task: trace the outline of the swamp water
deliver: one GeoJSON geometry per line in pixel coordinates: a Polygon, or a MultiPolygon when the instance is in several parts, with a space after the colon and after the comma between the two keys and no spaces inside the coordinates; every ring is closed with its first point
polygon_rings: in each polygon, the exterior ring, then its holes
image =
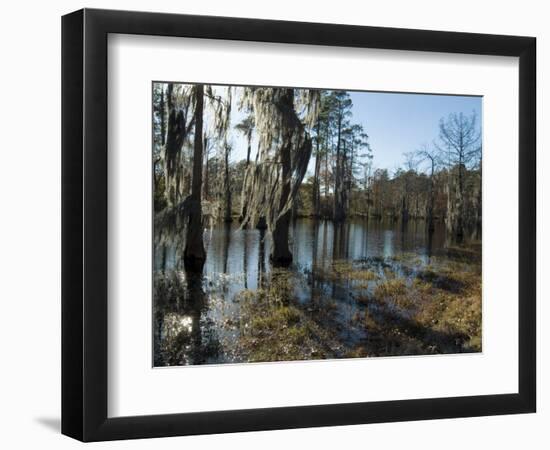
{"type": "Polygon", "coordinates": [[[204,242],[208,257],[201,275],[186,274],[183,267],[181,239],[176,235],[155,243],[154,252],[153,338],[155,366],[164,366],[402,355],[481,351],[481,283],[480,248],[446,247],[443,226],[439,224],[430,236],[427,232],[425,222],[412,220],[407,225],[355,219],[339,225],[323,220],[298,219],[291,226],[291,250],[294,258],[291,266],[285,269],[273,268],[269,261],[270,237],[266,230],[240,229],[237,223],[216,225],[204,232],[204,242]]]}

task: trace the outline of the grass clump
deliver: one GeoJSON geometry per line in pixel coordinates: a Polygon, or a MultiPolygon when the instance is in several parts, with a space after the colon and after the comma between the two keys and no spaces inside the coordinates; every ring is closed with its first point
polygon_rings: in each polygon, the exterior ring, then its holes
{"type": "Polygon", "coordinates": [[[297,308],[288,306],[275,306],[263,310],[260,317],[252,317],[241,329],[241,335],[240,344],[242,352],[250,362],[301,360],[327,358],[326,350],[320,341],[318,336],[324,333],[313,321],[309,319],[297,308]]]}
{"type": "Polygon", "coordinates": [[[253,291],[243,291],[238,294],[241,309],[239,351],[246,361],[254,362],[303,360],[327,358],[331,356],[330,344],[333,338],[326,329],[318,325],[296,302],[293,288],[294,284],[292,278],[282,270],[280,273],[274,272],[269,283],[263,288],[253,291]]]}
{"type": "Polygon", "coordinates": [[[343,260],[335,260],[329,267],[321,266],[316,267],[315,270],[318,277],[328,281],[336,282],[349,281],[361,282],[365,283],[369,281],[376,280],[380,277],[375,272],[366,267],[358,266],[352,262],[343,260]]]}
{"type": "Polygon", "coordinates": [[[407,291],[407,285],[404,279],[391,279],[379,284],[376,288],[374,295],[377,299],[382,300],[391,299],[395,299],[401,296],[406,295],[407,291]]]}
{"type": "Polygon", "coordinates": [[[431,266],[428,266],[417,274],[418,279],[432,284],[434,286],[441,289],[452,292],[459,293],[465,290],[469,286],[474,283],[477,276],[474,272],[465,270],[457,264],[452,266],[448,266],[437,269],[431,266]]]}
{"type": "Polygon", "coordinates": [[[372,298],[375,301],[380,304],[390,304],[404,309],[408,309],[415,305],[417,299],[415,294],[409,287],[406,280],[403,278],[398,278],[394,277],[378,284],[375,289],[372,298]]]}
{"type": "Polygon", "coordinates": [[[443,334],[459,336],[461,348],[465,351],[481,351],[482,317],[481,274],[476,272],[456,272],[452,275],[460,281],[462,286],[459,292],[452,292],[439,288],[434,288],[432,284],[425,289],[432,289],[432,296],[425,299],[416,314],[416,318],[420,324],[443,334]]]}
{"type": "Polygon", "coordinates": [[[372,294],[357,298],[368,306],[364,316],[364,325],[369,335],[366,353],[373,355],[395,355],[472,352],[482,351],[482,335],[481,265],[475,262],[480,260],[469,256],[468,262],[451,259],[439,259],[431,265],[424,268],[411,278],[400,274],[396,269],[377,285],[372,294]]]}

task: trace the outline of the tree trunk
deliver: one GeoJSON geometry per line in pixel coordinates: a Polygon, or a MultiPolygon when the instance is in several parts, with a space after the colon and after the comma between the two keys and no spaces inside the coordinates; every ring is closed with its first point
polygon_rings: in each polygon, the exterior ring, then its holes
{"type": "Polygon", "coordinates": [[[248,168],[250,161],[251,150],[252,132],[252,128],[250,128],[247,132],[247,152],[246,167],[248,168]]]}
{"type": "Polygon", "coordinates": [[[402,197],[401,214],[402,222],[404,223],[408,222],[409,217],[409,213],[407,203],[407,197],[405,193],[402,197]]]}
{"type": "Polygon", "coordinates": [[[189,219],[187,231],[186,244],[184,252],[184,261],[185,269],[192,272],[201,272],[203,268],[206,257],[203,241],[202,210],[201,202],[203,147],[203,118],[204,86],[200,84],[195,87],[195,126],[194,141],[193,168],[191,192],[191,206],[189,214],[189,219]]]}
{"type": "MultiPolygon", "coordinates": [[[[247,202],[245,198],[245,184],[243,180],[243,187],[241,191],[241,211],[240,215],[239,220],[242,224],[247,214],[247,202]]],[[[250,166],[251,145],[252,139],[252,127],[247,132],[247,152],[246,165],[244,171],[246,177],[246,175],[250,166]]],[[[244,226],[248,224],[243,224],[244,226]]]]}
{"type": "Polygon", "coordinates": [[[464,165],[461,158],[459,165],[458,187],[457,210],[457,220],[455,233],[456,235],[457,242],[462,243],[464,236],[464,165]]]}
{"type": "MultiPolygon", "coordinates": [[[[281,215],[275,222],[273,229],[271,230],[272,236],[271,262],[276,266],[288,266],[292,261],[292,254],[289,249],[289,227],[291,215],[291,210],[288,210],[285,214],[281,215]]],[[[291,161],[292,139],[292,129],[288,129],[282,143],[281,152],[281,166],[282,176],[281,181],[283,184],[281,188],[281,194],[279,204],[279,210],[282,210],[286,204],[290,194],[291,182],[291,161]]],[[[281,100],[282,106],[289,111],[293,111],[293,98],[294,94],[292,89],[286,89],[284,95],[281,100]]]]}
{"type": "Polygon", "coordinates": [[[209,199],[209,172],[208,174],[209,168],[209,155],[207,150],[208,148],[208,139],[206,135],[204,135],[203,142],[203,146],[205,150],[204,159],[203,181],[204,179],[202,190],[202,199],[209,199]]]}
{"type": "Polygon", "coordinates": [[[313,191],[313,212],[314,216],[318,218],[320,215],[320,171],[321,163],[320,156],[318,153],[316,157],[314,176],[313,191]]]}
{"type": "Polygon", "coordinates": [[[401,209],[401,215],[402,223],[404,224],[408,222],[409,218],[408,200],[409,188],[409,174],[408,172],[403,175],[405,179],[404,180],[404,190],[402,194],[401,209]]]}
{"type": "Polygon", "coordinates": [[[346,201],[345,214],[346,216],[350,214],[352,205],[352,200],[353,180],[354,176],[353,174],[355,150],[354,151],[353,140],[351,144],[350,154],[350,158],[348,168],[347,190],[346,201]]]}
{"type": "Polygon", "coordinates": [[[320,214],[320,188],[319,184],[320,168],[320,122],[318,119],[317,124],[317,128],[316,151],[316,157],[314,174],[313,187],[312,197],[313,201],[313,215],[318,218],[320,214]]]}
{"type": "Polygon", "coordinates": [[[435,198],[434,191],[434,162],[432,158],[431,165],[430,180],[430,184],[428,206],[428,229],[429,233],[433,232],[435,228],[433,215],[434,211],[434,196],[435,198]]]}
{"type": "Polygon", "coordinates": [[[160,110],[160,116],[161,138],[161,145],[164,146],[166,142],[166,127],[165,110],[164,89],[163,85],[161,85],[161,91],[160,106],[159,104],[160,110]]]}
{"type": "Polygon", "coordinates": [[[328,141],[328,126],[327,129],[327,142],[325,145],[325,175],[324,184],[325,182],[324,190],[324,194],[325,200],[323,209],[324,211],[324,217],[326,218],[328,216],[328,212],[329,204],[328,206],[329,190],[329,167],[328,156],[329,152],[328,141]]]}
{"type": "Polygon", "coordinates": [[[181,111],[177,111],[172,100],[173,84],[169,83],[167,89],[168,125],[164,150],[164,157],[165,193],[167,205],[171,207],[179,204],[180,178],[180,163],[181,153],[185,132],[185,120],[181,111]]]}
{"type": "Polygon", "coordinates": [[[370,214],[371,195],[370,190],[370,186],[367,186],[367,183],[365,183],[365,189],[364,187],[366,194],[366,217],[368,221],[370,214]]]}
{"type": "Polygon", "coordinates": [[[341,189],[340,170],[341,172],[340,163],[341,134],[342,118],[340,112],[338,119],[338,123],[337,144],[336,153],[335,176],[334,188],[333,211],[333,220],[337,222],[342,221],[341,201],[340,197],[341,189]]]}
{"type": "Polygon", "coordinates": [[[479,177],[478,196],[477,201],[476,234],[476,239],[481,239],[482,234],[482,166],[480,161],[479,168],[479,177]]]}
{"type": "Polygon", "coordinates": [[[232,222],[232,202],[230,185],[229,172],[229,147],[227,143],[225,143],[225,167],[224,178],[225,200],[225,210],[224,219],[226,223],[232,222]]]}
{"type": "Polygon", "coordinates": [[[346,142],[347,141],[343,140],[340,169],[340,186],[341,184],[339,203],[339,216],[338,221],[344,222],[346,216],[349,209],[349,172],[349,165],[346,142]]]}

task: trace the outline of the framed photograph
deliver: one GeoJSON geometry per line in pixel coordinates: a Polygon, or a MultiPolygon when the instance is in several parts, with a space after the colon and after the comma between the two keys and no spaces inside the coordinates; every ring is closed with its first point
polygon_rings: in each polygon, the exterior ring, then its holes
{"type": "Polygon", "coordinates": [[[340,25],[83,9],[62,19],[62,433],[83,441],[93,441],[536,412],[535,282],[536,158],[536,38],[340,25]]]}

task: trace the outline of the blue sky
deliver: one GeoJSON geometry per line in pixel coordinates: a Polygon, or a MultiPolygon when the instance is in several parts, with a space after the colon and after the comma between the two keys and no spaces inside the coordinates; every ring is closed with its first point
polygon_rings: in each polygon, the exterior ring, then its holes
{"type": "Polygon", "coordinates": [[[404,152],[410,152],[415,150],[424,143],[429,144],[439,136],[439,121],[442,117],[446,117],[451,113],[458,113],[462,112],[468,115],[475,111],[481,124],[481,117],[482,101],[481,97],[441,95],[362,92],[350,92],[353,103],[353,121],[363,125],[368,134],[374,157],[373,163],[375,167],[392,169],[402,164],[404,152]]]}
{"type": "MultiPolygon", "coordinates": [[[[403,165],[404,160],[403,153],[417,150],[423,143],[430,144],[439,136],[439,121],[442,117],[446,117],[451,113],[463,113],[469,115],[475,110],[481,125],[482,111],[482,98],[469,96],[391,93],[387,92],[368,92],[350,91],[350,95],[353,102],[352,115],[352,123],[362,124],[368,135],[374,156],[373,163],[374,168],[385,168],[391,171],[403,165]]],[[[246,142],[241,133],[231,132],[231,141],[233,148],[231,160],[238,161],[246,158],[246,142]]],[[[235,107],[232,112],[231,122],[234,126],[241,121],[244,115],[235,107]]],[[[313,157],[308,171],[313,171],[313,157]]],[[[255,142],[252,151],[255,156],[255,142]]]]}

